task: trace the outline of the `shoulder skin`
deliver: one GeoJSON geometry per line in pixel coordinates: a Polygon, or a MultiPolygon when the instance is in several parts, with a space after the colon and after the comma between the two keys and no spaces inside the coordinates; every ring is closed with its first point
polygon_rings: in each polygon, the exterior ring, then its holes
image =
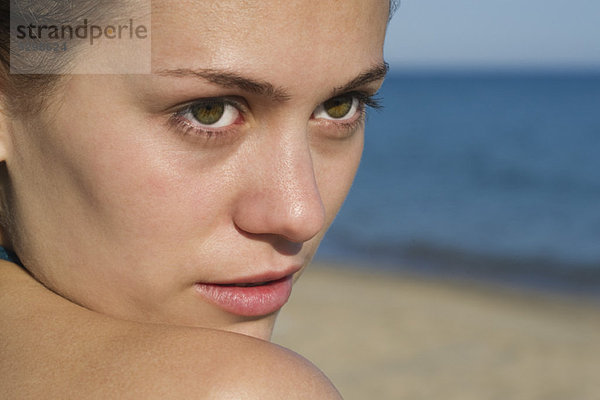
{"type": "Polygon", "coordinates": [[[91,311],[74,304],[45,288],[16,265],[0,260],[0,378],[0,398],[39,399],[57,398],[102,399],[110,398],[131,399],[342,399],[328,379],[314,365],[295,353],[274,344],[239,334],[206,329],[146,324],[114,319],[91,311]]]}

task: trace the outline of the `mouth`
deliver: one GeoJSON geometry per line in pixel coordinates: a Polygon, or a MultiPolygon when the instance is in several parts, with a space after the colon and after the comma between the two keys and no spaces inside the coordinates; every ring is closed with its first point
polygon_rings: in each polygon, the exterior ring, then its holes
{"type": "Polygon", "coordinates": [[[264,281],[266,282],[253,283],[249,283],[229,284],[218,284],[219,286],[228,287],[253,287],[266,285],[271,283],[273,281],[264,281]]]}
{"type": "Polygon", "coordinates": [[[289,274],[281,278],[272,280],[249,282],[213,283],[196,283],[195,288],[198,293],[207,300],[225,311],[236,315],[250,317],[265,316],[273,313],[279,310],[288,300],[292,290],[293,274],[289,274]]]}

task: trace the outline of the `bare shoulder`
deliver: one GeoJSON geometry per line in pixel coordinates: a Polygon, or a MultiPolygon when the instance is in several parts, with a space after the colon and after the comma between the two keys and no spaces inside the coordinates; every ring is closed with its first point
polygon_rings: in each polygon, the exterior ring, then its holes
{"type": "Polygon", "coordinates": [[[49,291],[16,266],[0,260],[0,398],[70,398],[93,399],[99,398],[146,399],[297,399],[304,398],[337,399],[341,398],[329,380],[312,364],[297,354],[276,345],[246,336],[213,330],[141,324],[113,319],[82,308],[49,291]]]}
{"type": "Polygon", "coordinates": [[[237,334],[212,330],[160,327],[150,330],[145,328],[141,331],[135,331],[125,339],[120,338],[115,341],[120,350],[110,352],[115,358],[108,361],[111,371],[107,371],[111,381],[131,386],[124,392],[137,393],[142,387],[144,399],[182,398],[186,399],[341,399],[340,395],[321,371],[308,361],[292,351],[265,341],[237,334]],[[124,377],[119,371],[128,371],[129,377],[124,377]]]}

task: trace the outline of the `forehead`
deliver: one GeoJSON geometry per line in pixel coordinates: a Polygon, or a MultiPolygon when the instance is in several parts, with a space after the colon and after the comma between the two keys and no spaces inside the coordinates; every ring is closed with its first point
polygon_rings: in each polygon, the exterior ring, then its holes
{"type": "Polygon", "coordinates": [[[350,76],[382,60],[382,50],[388,14],[388,0],[262,0],[178,1],[152,0],[152,61],[153,69],[194,68],[214,68],[219,69],[242,68],[249,74],[262,76],[268,71],[270,79],[290,79],[290,74],[294,75],[297,82],[343,71],[350,76]]]}

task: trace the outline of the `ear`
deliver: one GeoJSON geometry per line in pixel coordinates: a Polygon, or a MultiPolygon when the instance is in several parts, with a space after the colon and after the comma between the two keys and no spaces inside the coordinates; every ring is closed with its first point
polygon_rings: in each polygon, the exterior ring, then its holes
{"type": "Polygon", "coordinates": [[[0,70],[0,246],[11,248],[10,241],[6,232],[6,201],[5,190],[7,179],[7,170],[5,162],[7,159],[10,140],[9,125],[9,117],[5,101],[6,97],[3,91],[2,80],[3,77],[0,70]]]}
{"type": "MultiPolygon", "coordinates": [[[[9,152],[10,136],[10,117],[6,105],[4,93],[0,92],[0,162],[6,161],[9,152]]],[[[0,86],[0,90],[3,88],[0,86]]]]}

